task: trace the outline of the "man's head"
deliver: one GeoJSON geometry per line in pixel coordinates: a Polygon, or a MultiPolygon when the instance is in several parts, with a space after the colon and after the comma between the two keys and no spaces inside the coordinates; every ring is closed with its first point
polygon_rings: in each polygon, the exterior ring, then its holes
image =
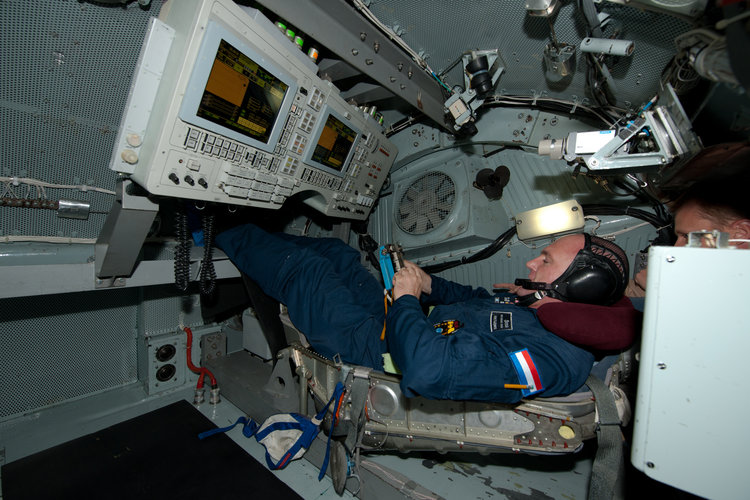
{"type": "MultiPolygon", "coordinates": [[[[691,232],[703,230],[717,230],[729,234],[730,240],[745,240],[750,239],[750,203],[747,191],[748,185],[748,179],[734,178],[728,179],[699,182],[690,187],[678,198],[670,204],[675,220],[674,228],[677,239],[674,246],[685,246],[687,242],[687,235],[691,232]]],[[[747,242],[738,241],[734,243],[740,248],[748,248],[747,242]]]]}
{"type": "Polygon", "coordinates": [[[564,237],[556,241],[544,249],[539,256],[526,264],[530,271],[528,280],[516,280],[526,291],[521,291],[520,295],[526,295],[542,289],[547,296],[564,301],[608,305],[617,301],[622,295],[628,280],[629,267],[626,254],[620,247],[604,239],[586,234],[579,234],[564,237]]]}
{"type": "MultiPolygon", "coordinates": [[[[710,231],[717,230],[729,234],[730,239],[741,240],[750,238],[750,197],[748,193],[750,180],[750,141],[714,145],[703,150],[685,166],[683,177],[691,178],[676,184],[667,198],[671,200],[668,204],[675,218],[676,246],[684,246],[687,242],[687,233],[704,230],[710,231]]],[[[736,242],[737,247],[748,248],[748,243],[736,242]]]]}

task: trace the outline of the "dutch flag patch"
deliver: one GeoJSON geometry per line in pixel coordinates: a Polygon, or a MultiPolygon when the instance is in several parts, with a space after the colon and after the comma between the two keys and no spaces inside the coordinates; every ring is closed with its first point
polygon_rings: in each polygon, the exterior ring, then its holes
{"type": "Polygon", "coordinates": [[[523,349],[509,354],[519,379],[519,383],[529,387],[521,390],[523,396],[527,396],[532,395],[544,390],[540,375],[536,367],[532,358],[527,349],[523,349]]]}

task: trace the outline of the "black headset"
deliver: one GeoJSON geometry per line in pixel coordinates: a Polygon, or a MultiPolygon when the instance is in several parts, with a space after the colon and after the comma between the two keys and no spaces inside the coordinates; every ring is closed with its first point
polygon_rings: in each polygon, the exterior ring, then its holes
{"type": "Polygon", "coordinates": [[[584,303],[598,305],[610,305],[620,299],[627,285],[628,267],[627,257],[620,248],[606,240],[584,233],[585,241],[584,248],[578,252],[569,266],[563,274],[551,283],[533,282],[527,279],[516,279],[514,284],[530,290],[545,290],[548,296],[564,301],[584,303]]]}

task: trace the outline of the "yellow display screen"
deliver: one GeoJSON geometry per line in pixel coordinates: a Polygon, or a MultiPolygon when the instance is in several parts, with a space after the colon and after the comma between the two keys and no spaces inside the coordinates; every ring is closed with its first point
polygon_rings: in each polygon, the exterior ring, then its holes
{"type": "Polygon", "coordinates": [[[314,150],[311,159],[316,162],[339,171],[343,168],[357,135],[357,133],[332,114],[329,114],[314,150]]]}
{"type": "Polygon", "coordinates": [[[197,112],[198,116],[259,141],[268,143],[289,86],[260,65],[251,58],[222,39],[219,45],[197,112]]]}

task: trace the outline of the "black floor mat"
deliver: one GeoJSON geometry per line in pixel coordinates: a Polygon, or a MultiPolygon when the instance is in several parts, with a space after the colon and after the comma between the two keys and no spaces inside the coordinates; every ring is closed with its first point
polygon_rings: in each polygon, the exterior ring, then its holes
{"type": "Polygon", "coordinates": [[[198,433],[217,427],[185,400],[2,466],[3,500],[32,499],[82,499],[95,498],[118,499],[188,499],[192,498],[213,499],[270,498],[277,500],[302,498],[223,433],[201,440],[197,438],[198,433]]]}

